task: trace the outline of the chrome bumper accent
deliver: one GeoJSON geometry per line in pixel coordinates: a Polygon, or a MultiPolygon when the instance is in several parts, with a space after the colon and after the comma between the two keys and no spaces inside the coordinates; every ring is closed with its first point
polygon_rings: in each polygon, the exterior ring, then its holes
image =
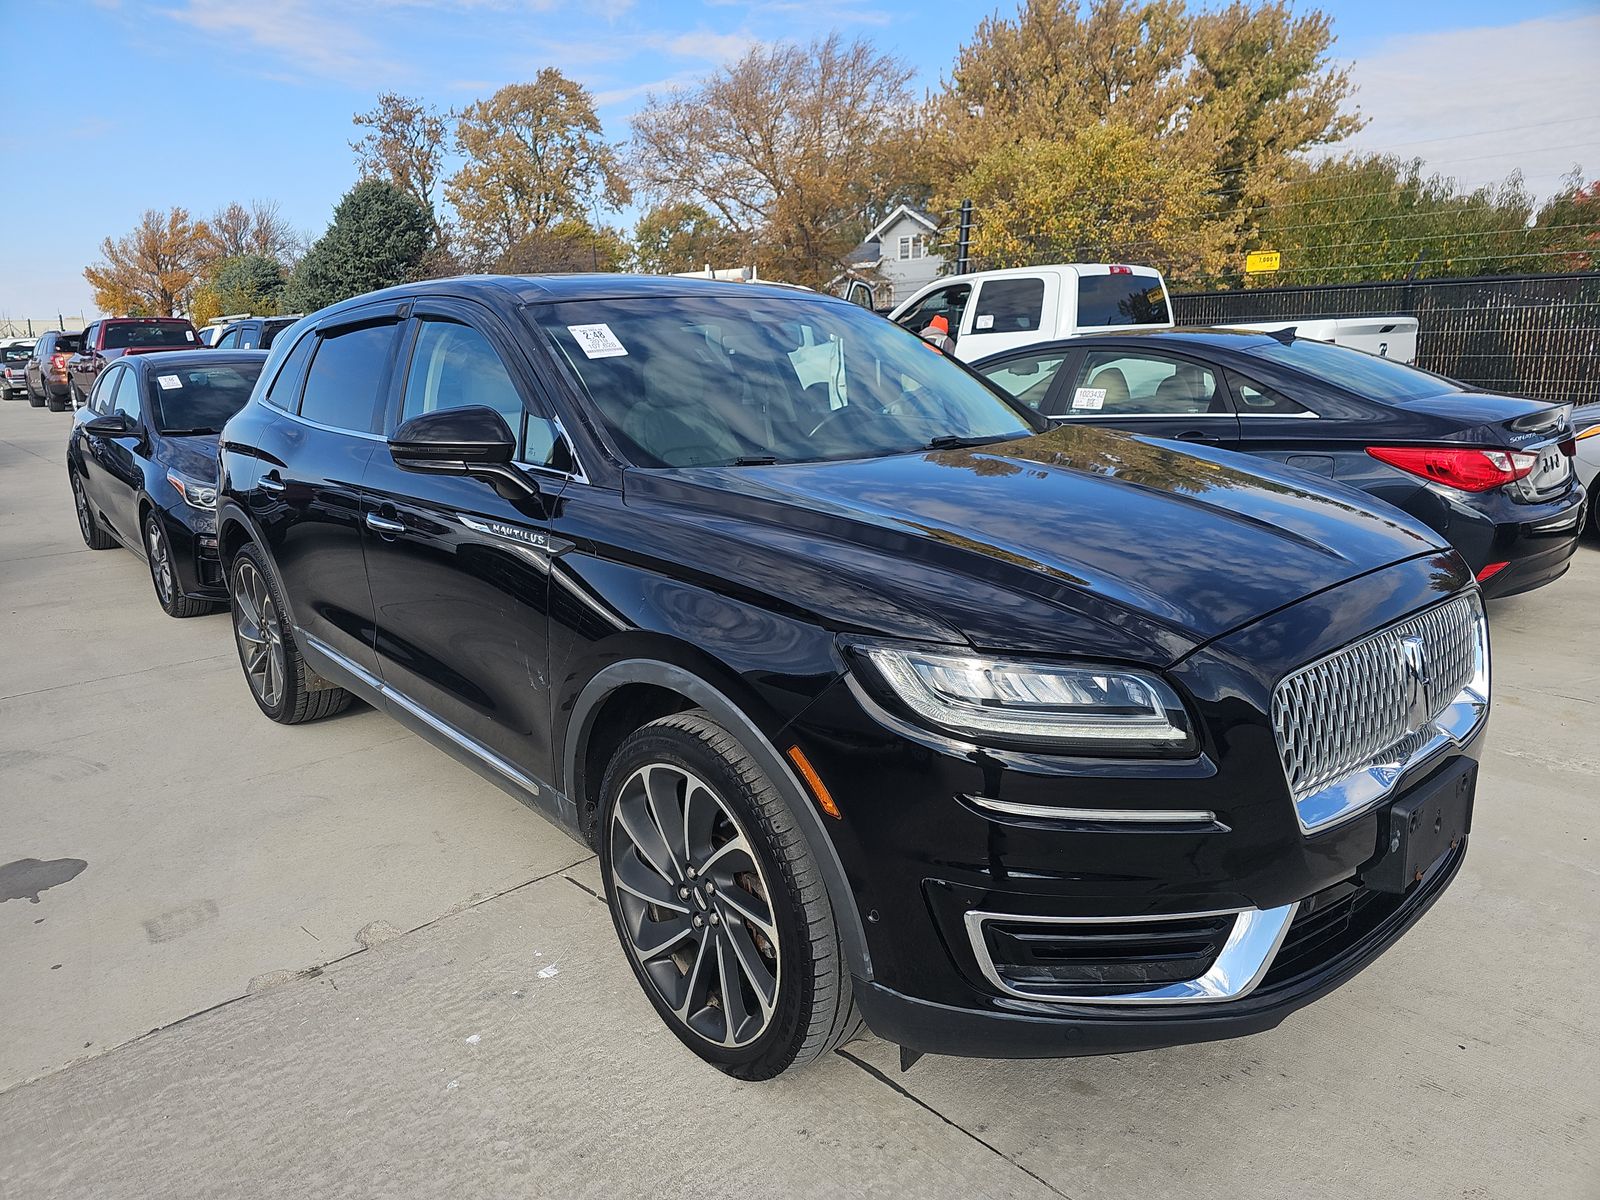
{"type": "Polygon", "coordinates": [[[964,798],[974,806],[1001,814],[1035,819],[1077,822],[1149,824],[1215,824],[1216,814],[1210,810],[1110,809],[1041,805],[999,800],[978,794],[967,794],[964,798]]]}
{"type": "Polygon", "coordinates": [[[1478,730],[1490,707],[1490,665],[1487,626],[1480,597],[1474,591],[1406,619],[1293,672],[1278,684],[1272,700],[1272,719],[1279,752],[1302,832],[1313,833],[1363,812],[1390,795],[1409,771],[1449,747],[1462,745],[1478,730]]]}
{"type": "Polygon", "coordinates": [[[1252,992],[1267,972],[1298,909],[1298,902],[1267,910],[1254,909],[1110,917],[1035,917],[973,910],[964,914],[968,935],[978,965],[989,982],[1004,994],[1038,1002],[1119,1006],[1206,1003],[1237,999],[1252,992]],[[1031,990],[1005,981],[996,969],[983,934],[984,922],[997,920],[1017,924],[1065,925],[1126,924],[1207,918],[1226,915],[1235,916],[1234,926],[1212,966],[1196,979],[1167,984],[1158,988],[1115,995],[1075,995],[1053,990],[1031,990]]]}

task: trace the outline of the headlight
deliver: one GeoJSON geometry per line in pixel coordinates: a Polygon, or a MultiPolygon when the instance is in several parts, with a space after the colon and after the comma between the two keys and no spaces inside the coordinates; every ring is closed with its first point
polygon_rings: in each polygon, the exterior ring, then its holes
{"type": "Polygon", "coordinates": [[[897,698],[921,719],[940,729],[973,740],[999,739],[1036,748],[1099,754],[1151,753],[1169,755],[1193,751],[1193,738],[1180,700],[1166,683],[1151,673],[1128,668],[1059,665],[864,644],[858,647],[897,698]]]}
{"type": "Polygon", "coordinates": [[[167,479],[190,507],[206,511],[215,511],[217,495],[217,484],[194,479],[174,470],[168,470],[167,479]]]}

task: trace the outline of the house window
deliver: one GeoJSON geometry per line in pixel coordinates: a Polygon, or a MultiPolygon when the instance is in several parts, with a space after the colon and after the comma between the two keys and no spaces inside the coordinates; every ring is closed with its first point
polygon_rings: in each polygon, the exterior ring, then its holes
{"type": "Polygon", "coordinates": [[[899,258],[903,260],[916,259],[924,256],[925,248],[925,240],[922,235],[915,236],[903,236],[899,238],[899,258]]]}

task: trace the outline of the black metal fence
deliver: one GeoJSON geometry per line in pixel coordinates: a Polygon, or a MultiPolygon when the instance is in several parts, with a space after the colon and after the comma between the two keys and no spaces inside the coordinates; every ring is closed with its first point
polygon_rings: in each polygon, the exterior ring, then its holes
{"type": "Polygon", "coordinates": [[[1600,272],[1552,275],[1432,279],[1181,294],[1173,295],[1175,318],[1180,325],[1206,325],[1250,321],[1390,313],[1414,316],[1419,320],[1418,365],[1482,389],[1549,400],[1582,404],[1600,401],[1600,272]]]}

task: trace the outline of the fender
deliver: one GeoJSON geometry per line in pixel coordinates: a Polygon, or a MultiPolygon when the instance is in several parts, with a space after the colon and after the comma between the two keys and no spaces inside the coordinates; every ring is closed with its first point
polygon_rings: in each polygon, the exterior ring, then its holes
{"type": "Polygon", "coordinates": [[[791,767],[753,721],[716,687],[678,666],[654,660],[632,659],[611,664],[596,674],[579,694],[568,726],[562,758],[562,787],[571,788],[578,774],[579,756],[587,742],[595,713],[608,694],[630,683],[647,683],[671,689],[688,698],[736,737],[784,796],[819,865],[850,970],[857,979],[872,980],[873,973],[859,910],[840,860],[815,805],[794,774],[791,767]]]}
{"type": "MultiPolygon", "coordinates": [[[[245,540],[253,543],[264,552],[261,556],[283,602],[286,617],[297,635],[301,632],[300,624],[294,615],[290,598],[277,569],[275,558],[271,552],[268,541],[252,516],[232,498],[222,497],[219,503],[217,519],[217,534],[220,552],[229,525],[239,525],[245,532],[245,540]]],[[[224,587],[230,587],[226,561],[224,561],[224,587]]]]}

